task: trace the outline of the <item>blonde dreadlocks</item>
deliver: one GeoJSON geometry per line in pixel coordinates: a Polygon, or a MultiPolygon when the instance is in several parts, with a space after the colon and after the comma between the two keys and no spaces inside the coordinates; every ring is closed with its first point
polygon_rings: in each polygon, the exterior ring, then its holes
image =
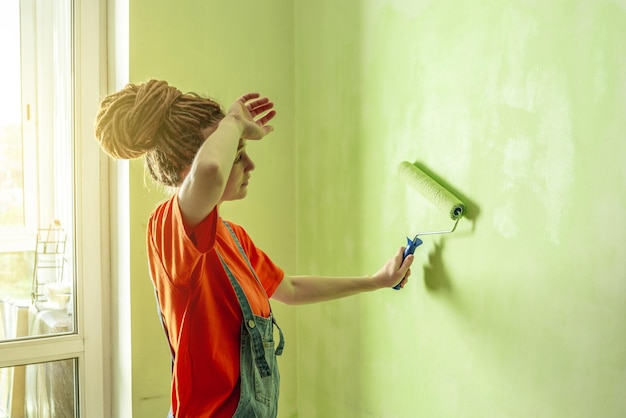
{"type": "Polygon", "coordinates": [[[193,93],[184,94],[164,81],[150,80],[142,84],[129,84],[119,91],[102,99],[96,121],[95,133],[102,149],[110,156],[117,159],[133,159],[145,155],[147,168],[152,178],[163,185],[177,187],[182,183],[184,171],[190,166],[195,155],[205,139],[202,133],[203,129],[217,124],[225,116],[218,103],[193,93]]]}

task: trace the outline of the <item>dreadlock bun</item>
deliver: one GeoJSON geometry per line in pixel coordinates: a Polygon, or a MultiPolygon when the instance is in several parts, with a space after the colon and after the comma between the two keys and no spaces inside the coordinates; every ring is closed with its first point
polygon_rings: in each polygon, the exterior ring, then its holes
{"type": "Polygon", "coordinates": [[[167,82],[155,80],[150,80],[141,85],[129,84],[118,92],[108,96],[102,101],[96,120],[96,136],[103,150],[113,158],[122,159],[133,159],[141,156],[158,145],[158,139],[155,135],[167,117],[171,106],[182,94],[178,89],[169,86],[167,82]]]}
{"type": "Polygon", "coordinates": [[[142,84],[129,84],[119,91],[109,95],[102,100],[96,119],[95,133],[101,147],[109,156],[118,159],[133,159],[145,155],[148,171],[155,180],[167,186],[178,186],[182,181],[184,172],[191,164],[196,153],[204,141],[203,129],[216,125],[224,115],[218,103],[193,93],[184,94],[164,81],[150,80],[142,84]]]}

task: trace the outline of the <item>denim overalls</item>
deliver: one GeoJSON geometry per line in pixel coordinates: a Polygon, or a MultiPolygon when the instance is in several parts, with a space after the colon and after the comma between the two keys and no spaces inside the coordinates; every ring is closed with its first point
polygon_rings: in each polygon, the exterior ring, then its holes
{"type": "MultiPolygon", "coordinates": [[[[231,271],[218,252],[218,256],[234,290],[241,308],[243,316],[241,328],[240,357],[240,399],[233,418],[273,418],[277,416],[278,399],[280,382],[280,377],[276,359],[276,355],[281,355],[284,347],[284,338],[281,330],[278,326],[271,311],[268,318],[254,315],[248,300],[244,292],[231,271]],[[278,346],[274,350],[273,329],[274,324],[278,328],[280,338],[278,346]]],[[[245,260],[259,285],[262,286],[249,260],[230,226],[224,222],[235,242],[240,253],[245,260]]],[[[168,418],[173,416],[170,409],[168,418]]]]}

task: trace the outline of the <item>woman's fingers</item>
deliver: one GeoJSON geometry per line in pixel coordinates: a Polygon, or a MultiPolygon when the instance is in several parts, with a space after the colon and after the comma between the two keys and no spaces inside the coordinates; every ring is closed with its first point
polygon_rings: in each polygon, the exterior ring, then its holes
{"type": "Polygon", "coordinates": [[[256,116],[265,112],[273,108],[274,104],[266,97],[260,97],[260,93],[247,93],[239,98],[237,101],[243,104],[246,110],[248,110],[252,116],[256,116]]]}
{"type": "Polygon", "coordinates": [[[258,125],[263,126],[264,126],[275,117],[276,113],[276,111],[272,110],[258,120],[256,122],[258,125]]]}
{"type": "Polygon", "coordinates": [[[255,100],[251,102],[246,104],[246,107],[250,113],[253,117],[263,113],[273,108],[274,104],[270,102],[268,98],[260,98],[262,99],[255,100]]]}
{"type": "Polygon", "coordinates": [[[263,136],[273,131],[273,127],[267,124],[277,115],[274,109],[274,103],[270,101],[268,97],[261,97],[259,93],[252,92],[241,96],[236,102],[231,109],[243,116],[244,120],[252,124],[245,129],[245,137],[249,139],[259,139],[263,136]],[[260,132],[256,130],[260,128],[260,132]]]}
{"type": "Polygon", "coordinates": [[[260,94],[255,92],[251,92],[241,96],[237,101],[239,101],[243,103],[245,103],[256,98],[260,97],[260,94]]]}
{"type": "Polygon", "coordinates": [[[255,121],[259,126],[264,126],[276,116],[276,112],[273,108],[275,104],[268,99],[264,97],[253,101],[247,104],[246,106],[252,118],[262,115],[259,119],[255,121]]]}

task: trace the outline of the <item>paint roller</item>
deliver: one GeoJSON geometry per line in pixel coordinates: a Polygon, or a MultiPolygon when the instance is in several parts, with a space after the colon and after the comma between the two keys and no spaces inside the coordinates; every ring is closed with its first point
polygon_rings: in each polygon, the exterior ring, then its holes
{"type": "MultiPolygon", "coordinates": [[[[407,161],[402,161],[398,167],[398,173],[407,183],[410,186],[421,194],[435,206],[444,212],[448,213],[449,217],[455,222],[453,226],[450,230],[426,232],[416,234],[413,240],[407,237],[407,244],[403,256],[403,260],[409,255],[414,253],[417,247],[423,243],[419,236],[427,235],[444,234],[454,232],[459,221],[465,212],[465,206],[462,201],[455,196],[426,173],[413,164],[407,161]]],[[[400,290],[400,282],[393,289],[400,290]]]]}

